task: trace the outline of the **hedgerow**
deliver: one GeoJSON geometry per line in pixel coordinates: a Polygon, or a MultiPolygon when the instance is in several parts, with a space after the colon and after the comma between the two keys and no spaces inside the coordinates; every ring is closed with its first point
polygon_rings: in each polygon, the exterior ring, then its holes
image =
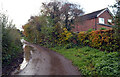
{"type": "Polygon", "coordinates": [[[11,24],[13,23],[8,23],[7,16],[3,14],[0,14],[0,24],[2,24],[2,74],[10,74],[10,73],[14,66],[12,66],[13,63],[16,63],[14,65],[17,65],[17,63],[14,62],[19,62],[18,61],[19,56],[20,57],[19,55],[22,54],[22,50],[23,52],[22,47],[22,43],[20,42],[20,38],[21,38],[19,33],[17,29],[16,29],[14,25],[11,24]],[[13,62],[13,60],[17,60],[15,61],[13,62]]]}
{"type": "Polygon", "coordinates": [[[88,45],[88,46],[103,50],[105,50],[111,52],[116,51],[120,51],[120,46],[119,48],[120,44],[120,43],[119,43],[114,35],[114,30],[95,30],[97,31],[88,32],[90,33],[84,32],[80,32],[78,35],[78,41],[80,41],[80,45],[82,43],[84,45],[88,45]]]}

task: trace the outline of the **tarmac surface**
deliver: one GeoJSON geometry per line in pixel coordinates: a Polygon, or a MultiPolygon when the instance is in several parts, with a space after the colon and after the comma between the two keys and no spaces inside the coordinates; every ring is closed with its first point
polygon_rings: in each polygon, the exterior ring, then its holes
{"type": "Polygon", "coordinates": [[[55,52],[46,48],[42,47],[38,45],[27,43],[28,45],[34,48],[34,50],[32,50],[31,55],[31,57],[28,63],[25,68],[18,73],[16,74],[19,75],[80,75],[80,73],[77,68],[78,67],[73,66],[71,61],[67,59],[63,56],[58,53],[55,52]]]}

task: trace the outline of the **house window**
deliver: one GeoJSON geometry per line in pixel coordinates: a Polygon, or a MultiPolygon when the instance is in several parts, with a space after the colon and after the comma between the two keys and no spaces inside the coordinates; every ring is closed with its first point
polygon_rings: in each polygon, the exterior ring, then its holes
{"type": "Polygon", "coordinates": [[[104,24],[104,18],[99,18],[99,23],[104,24]]]}
{"type": "Polygon", "coordinates": [[[110,19],[108,19],[108,22],[111,23],[113,21],[110,19]]]}

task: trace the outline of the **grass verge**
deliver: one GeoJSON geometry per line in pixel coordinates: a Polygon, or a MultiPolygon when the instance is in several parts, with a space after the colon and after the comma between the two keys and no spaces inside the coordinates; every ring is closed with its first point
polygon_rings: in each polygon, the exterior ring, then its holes
{"type": "Polygon", "coordinates": [[[53,50],[61,54],[74,63],[72,64],[76,66],[80,69],[79,70],[82,74],[83,75],[98,75],[96,76],[103,75],[109,75],[120,76],[120,68],[119,53],[117,52],[111,52],[109,53],[105,52],[92,48],[88,47],[84,47],[80,48],[76,47],[67,49],[63,47],[53,47],[55,48],[50,48],[53,50]]]}

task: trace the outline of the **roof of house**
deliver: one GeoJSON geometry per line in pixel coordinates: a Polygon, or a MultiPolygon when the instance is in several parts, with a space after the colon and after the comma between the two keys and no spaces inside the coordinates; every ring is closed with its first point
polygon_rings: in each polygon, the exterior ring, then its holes
{"type": "Polygon", "coordinates": [[[108,8],[105,8],[100,10],[87,14],[86,14],[82,16],[81,15],[82,20],[86,20],[95,18],[102,14],[104,11],[108,10],[109,14],[110,12],[108,8]]]}

